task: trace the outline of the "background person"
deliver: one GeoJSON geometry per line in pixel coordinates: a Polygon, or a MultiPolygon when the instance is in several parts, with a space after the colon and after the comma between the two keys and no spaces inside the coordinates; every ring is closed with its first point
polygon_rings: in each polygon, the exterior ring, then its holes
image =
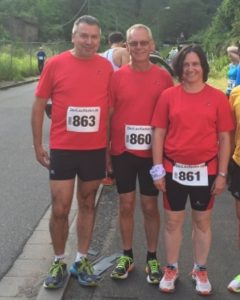
{"type": "Polygon", "coordinates": [[[106,60],[96,53],[99,47],[101,30],[98,20],[91,16],[82,16],[75,21],[72,31],[72,40],[74,48],[51,58],[45,66],[35,93],[36,97],[32,109],[32,124],[33,140],[37,161],[49,170],[52,201],[52,209],[50,221],[50,231],[55,257],[44,283],[45,288],[54,289],[62,286],[67,274],[67,268],[64,258],[65,245],[68,235],[68,217],[71,206],[74,191],[75,177],[77,177],[77,190],[78,212],[77,227],[78,249],[75,262],[70,269],[71,274],[77,278],[81,285],[93,286],[97,284],[98,277],[93,274],[93,268],[87,257],[89,246],[91,241],[95,218],[95,198],[98,187],[105,175],[106,163],[106,128],[108,113],[108,88],[112,70],[111,64],[106,60]],[[50,135],[50,158],[42,143],[42,131],[45,105],[51,96],[52,102],[52,113],[50,135]]]}
{"type": "Polygon", "coordinates": [[[223,191],[226,183],[227,170],[230,153],[230,132],[234,127],[229,104],[225,95],[220,91],[206,84],[209,68],[205,55],[200,46],[194,44],[185,47],[180,51],[173,65],[176,74],[181,84],[166,90],[162,93],[156,106],[151,124],[154,128],[153,135],[153,157],[154,165],[151,172],[156,187],[163,192],[164,202],[165,225],[164,229],[167,264],[159,286],[161,292],[172,293],[175,289],[175,283],[179,275],[178,262],[182,239],[182,231],[185,215],[185,206],[189,195],[192,209],[192,235],[194,263],[192,273],[192,279],[195,284],[196,292],[201,295],[209,295],[212,291],[212,287],[209,281],[206,266],[211,243],[211,219],[214,197],[223,191]]]}
{"type": "MultiPolygon", "coordinates": [[[[236,214],[238,222],[238,235],[239,249],[240,247],[240,85],[232,90],[229,101],[233,111],[236,123],[236,128],[233,140],[234,140],[233,144],[234,144],[233,154],[230,161],[229,168],[230,182],[229,189],[235,199],[236,210],[236,214]]],[[[233,280],[228,284],[228,289],[233,292],[240,293],[240,274],[235,276],[233,280]]]]}
{"type": "Polygon", "coordinates": [[[125,46],[124,37],[122,33],[120,32],[111,32],[108,37],[108,41],[110,48],[103,53],[101,55],[106,58],[110,61],[113,67],[114,71],[118,70],[120,67],[124,65],[129,63],[129,53],[126,48],[125,46]]]}
{"type": "MultiPolygon", "coordinates": [[[[237,85],[237,76],[239,67],[240,59],[240,54],[239,50],[237,46],[229,46],[227,49],[227,53],[229,58],[231,62],[229,65],[227,75],[227,85],[226,94],[229,98],[229,96],[233,88],[237,85]]],[[[240,83],[240,82],[238,82],[239,85],[240,83]]]]}
{"type": "Polygon", "coordinates": [[[38,52],[37,53],[38,66],[39,74],[41,74],[43,69],[46,58],[46,54],[43,48],[44,47],[40,47],[38,52]]]}
{"type": "Polygon", "coordinates": [[[146,26],[142,24],[135,24],[127,30],[127,48],[131,57],[129,64],[114,72],[110,86],[111,92],[111,111],[112,115],[110,124],[111,132],[111,155],[118,193],[119,193],[119,219],[123,250],[123,254],[118,260],[116,266],[111,274],[111,278],[116,279],[124,279],[128,277],[128,272],[132,270],[134,265],[133,251],[132,247],[134,227],[134,213],[136,201],[136,180],[138,179],[140,190],[140,196],[141,206],[144,218],[144,225],[147,243],[146,267],[147,275],[147,281],[152,284],[158,284],[161,277],[161,273],[159,263],[157,260],[156,250],[158,241],[160,222],[157,197],[159,193],[154,186],[149,171],[152,164],[151,141],[151,128],[150,123],[154,107],[159,96],[163,90],[173,85],[172,79],[168,72],[156,65],[152,64],[149,60],[149,56],[154,48],[154,44],[151,30],[146,26]]]}

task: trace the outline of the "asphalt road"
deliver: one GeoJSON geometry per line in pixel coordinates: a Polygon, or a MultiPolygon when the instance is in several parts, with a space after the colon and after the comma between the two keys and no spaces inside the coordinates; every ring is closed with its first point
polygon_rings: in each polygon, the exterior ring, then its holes
{"type": "MultiPolygon", "coordinates": [[[[46,210],[50,204],[48,182],[48,177],[45,171],[35,160],[32,144],[30,121],[30,116],[35,84],[29,84],[0,92],[0,164],[1,168],[0,179],[0,280],[21,252],[26,241],[31,234],[46,210]]],[[[176,293],[171,295],[165,295],[159,292],[157,287],[149,285],[146,281],[146,277],[144,272],[146,249],[142,217],[139,207],[137,205],[134,247],[135,269],[127,280],[119,282],[111,280],[109,276],[111,268],[103,272],[103,279],[98,288],[82,288],[74,279],[70,280],[64,299],[93,300],[132,300],[136,299],[143,300],[153,299],[190,300],[201,299],[195,292],[189,276],[192,266],[190,210],[188,208],[184,232],[183,245],[179,262],[180,272],[180,278],[176,293]]],[[[237,249],[236,232],[237,228],[234,207],[234,201],[227,191],[216,200],[213,217],[213,241],[208,263],[209,275],[215,292],[209,298],[213,300],[222,300],[239,299],[239,295],[230,294],[226,289],[227,285],[234,275],[240,272],[239,253],[237,249]]],[[[91,247],[97,252],[97,257],[105,257],[121,251],[121,246],[117,218],[117,194],[115,188],[104,188],[97,214],[97,220],[91,247]]],[[[161,231],[158,252],[162,267],[165,263],[163,240],[163,235],[161,231]]],[[[44,143],[48,145],[48,127],[49,123],[47,120],[44,132],[44,143]]],[[[160,196],[158,205],[162,208],[162,201],[160,196]]]]}
{"type": "MultiPolygon", "coordinates": [[[[154,300],[164,299],[173,300],[198,300],[203,298],[196,294],[191,279],[189,275],[191,271],[193,263],[191,241],[191,211],[188,206],[186,214],[186,220],[184,228],[184,237],[180,260],[179,259],[180,277],[177,286],[176,292],[171,295],[160,293],[157,286],[149,285],[146,281],[146,275],[144,271],[146,252],[146,245],[144,233],[142,215],[138,204],[135,215],[135,233],[133,250],[134,254],[135,268],[127,280],[114,281],[110,277],[111,267],[103,273],[103,278],[98,288],[88,288],[80,286],[74,278],[70,280],[65,296],[64,300],[154,300]]],[[[227,289],[227,285],[234,275],[240,273],[239,252],[237,249],[237,243],[236,236],[237,232],[234,206],[234,202],[228,191],[225,191],[216,201],[213,213],[213,241],[208,263],[208,267],[209,277],[213,286],[213,295],[207,298],[214,300],[227,300],[240,299],[239,295],[230,293],[227,289]]],[[[105,188],[102,194],[97,214],[98,217],[92,243],[92,247],[98,250],[98,255],[105,257],[111,256],[112,254],[121,252],[121,246],[117,218],[117,194],[115,188],[105,188]],[[101,241],[104,243],[97,243],[101,241]]],[[[162,267],[165,265],[165,259],[163,243],[163,232],[161,231],[158,252],[162,267]]],[[[159,200],[159,207],[162,208],[162,200],[160,195],[159,200]]]]}
{"type": "MultiPolygon", "coordinates": [[[[0,91],[0,166],[1,170],[0,175],[0,280],[21,252],[24,245],[48,207],[50,203],[47,171],[36,162],[32,144],[32,137],[30,123],[30,117],[34,91],[36,83],[29,84],[0,91]]],[[[48,145],[48,121],[46,121],[44,133],[44,143],[48,145]]]]}

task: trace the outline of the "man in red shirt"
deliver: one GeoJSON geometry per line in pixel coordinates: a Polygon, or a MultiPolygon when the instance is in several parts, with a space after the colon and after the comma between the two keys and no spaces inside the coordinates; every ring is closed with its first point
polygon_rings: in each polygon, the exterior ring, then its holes
{"type": "Polygon", "coordinates": [[[67,267],[64,261],[65,244],[68,236],[68,218],[73,196],[75,179],[77,175],[77,198],[79,207],[77,225],[78,249],[75,262],[70,269],[71,274],[77,278],[81,285],[95,286],[99,278],[94,275],[92,266],[87,257],[89,247],[92,235],[95,217],[95,196],[99,185],[105,174],[106,127],[108,111],[108,88],[111,75],[113,71],[110,63],[95,52],[99,49],[101,29],[98,20],[91,16],[83,16],[75,21],[72,32],[73,49],[62,53],[50,59],[44,69],[35,93],[36,97],[32,108],[32,125],[33,139],[36,157],[40,164],[49,169],[50,184],[52,199],[52,212],[50,220],[50,232],[55,255],[54,261],[44,282],[44,288],[54,289],[62,286],[67,274],[67,267]],[[50,97],[52,101],[52,112],[50,136],[50,157],[42,145],[42,129],[45,105],[50,97]]]}
{"type": "Polygon", "coordinates": [[[127,48],[131,57],[129,64],[121,67],[120,69],[114,72],[111,83],[111,108],[112,112],[111,123],[111,154],[113,169],[115,175],[117,188],[120,199],[120,226],[123,248],[123,255],[119,258],[116,266],[110,275],[114,279],[124,279],[128,277],[128,272],[133,269],[134,262],[132,245],[133,241],[134,215],[134,211],[136,199],[136,180],[138,177],[140,192],[140,197],[144,220],[144,225],[147,243],[146,267],[147,275],[147,281],[151,284],[158,284],[161,277],[161,273],[159,264],[157,260],[156,251],[159,233],[160,221],[158,206],[158,192],[154,185],[149,173],[152,162],[151,144],[152,130],[150,123],[156,102],[163,90],[173,85],[172,79],[168,72],[158,66],[151,63],[149,59],[150,54],[154,48],[154,43],[151,31],[148,27],[142,24],[136,24],[127,30],[127,48]]]}

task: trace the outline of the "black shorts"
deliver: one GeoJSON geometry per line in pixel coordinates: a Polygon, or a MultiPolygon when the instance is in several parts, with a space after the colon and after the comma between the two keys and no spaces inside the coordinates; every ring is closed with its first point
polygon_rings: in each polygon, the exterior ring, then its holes
{"type": "Polygon", "coordinates": [[[236,164],[236,162],[232,159],[231,158],[229,165],[229,185],[228,190],[230,191],[234,198],[240,200],[240,166],[236,164]]]}
{"type": "Polygon", "coordinates": [[[168,210],[175,211],[181,211],[185,209],[186,204],[188,196],[189,196],[192,209],[199,211],[205,211],[212,208],[214,202],[214,198],[211,194],[211,188],[214,181],[216,177],[215,175],[208,175],[208,186],[188,186],[182,185],[172,179],[172,173],[167,173],[165,177],[166,181],[166,188],[167,192],[163,194],[164,202],[164,208],[168,210]]]}
{"type": "Polygon", "coordinates": [[[49,172],[50,180],[59,180],[74,179],[76,175],[82,180],[85,181],[99,180],[105,178],[106,160],[106,149],[90,150],[64,150],[54,149],[50,150],[50,167],[49,172]]]}
{"type": "Polygon", "coordinates": [[[152,179],[149,172],[153,164],[152,158],[146,158],[138,157],[128,152],[124,152],[123,154],[116,156],[112,156],[112,162],[114,174],[115,176],[117,189],[119,194],[132,192],[136,190],[136,184],[137,176],[139,182],[140,192],[142,195],[151,196],[158,196],[158,191],[155,187],[152,179]]]}

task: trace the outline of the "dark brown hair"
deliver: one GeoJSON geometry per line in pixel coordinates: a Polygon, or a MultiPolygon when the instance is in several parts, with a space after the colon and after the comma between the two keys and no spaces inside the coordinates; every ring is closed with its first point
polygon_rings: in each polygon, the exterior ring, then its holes
{"type": "Polygon", "coordinates": [[[208,78],[209,70],[209,66],[206,55],[200,45],[196,44],[192,44],[182,48],[178,53],[173,62],[173,67],[175,74],[178,78],[179,81],[182,81],[183,69],[183,64],[187,54],[191,53],[192,52],[196,53],[200,60],[201,66],[203,70],[203,81],[206,82],[208,78]]]}

